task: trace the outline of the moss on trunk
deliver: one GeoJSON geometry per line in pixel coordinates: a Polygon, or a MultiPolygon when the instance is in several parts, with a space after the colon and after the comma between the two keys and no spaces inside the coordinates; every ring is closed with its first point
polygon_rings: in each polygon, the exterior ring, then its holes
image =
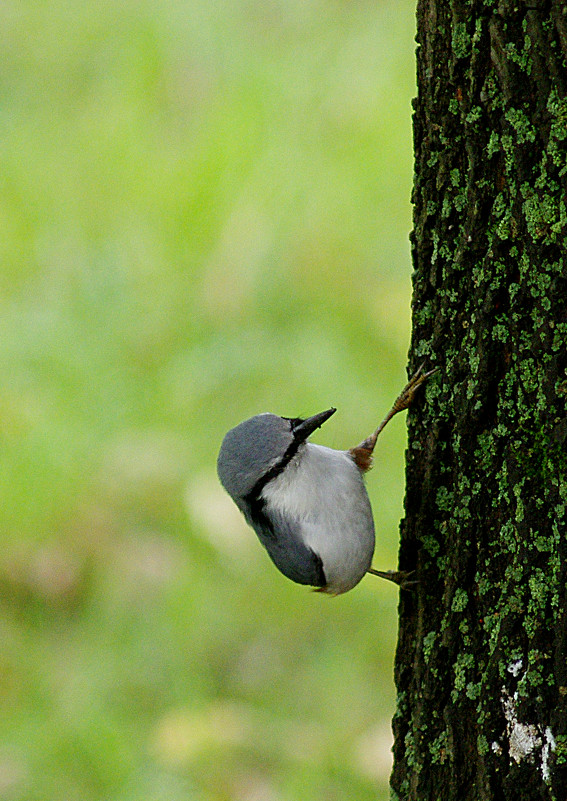
{"type": "Polygon", "coordinates": [[[407,472],[406,516],[402,524],[400,568],[417,571],[419,582],[415,591],[402,593],[396,675],[399,698],[395,722],[394,796],[405,801],[462,801],[544,799],[563,801],[567,796],[567,6],[558,2],[452,2],[418,1],[418,97],[415,104],[414,275],[412,367],[423,361],[442,368],[426,389],[426,401],[411,412],[407,472]]]}

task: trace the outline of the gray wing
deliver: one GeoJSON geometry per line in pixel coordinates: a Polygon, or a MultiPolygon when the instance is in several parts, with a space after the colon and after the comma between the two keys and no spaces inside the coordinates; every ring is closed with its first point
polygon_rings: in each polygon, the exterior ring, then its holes
{"type": "Polygon", "coordinates": [[[318,587],[323,587],[327,584],[321,557],[302,542],[298,535],[299,529],[299,523],[296,528],[277,512],[270,510],[260,501],[246,510],[245,515],[277,568],[286,576],[297,583],[318,587]]]}

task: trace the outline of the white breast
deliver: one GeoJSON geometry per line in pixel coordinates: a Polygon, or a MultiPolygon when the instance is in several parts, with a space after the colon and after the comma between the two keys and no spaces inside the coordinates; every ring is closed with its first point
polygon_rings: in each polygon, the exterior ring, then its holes
{"type": "Polygon", "coordinates": [[[347,452],[307,443],[279,476],[267,484],[262,494],[268,503],[296,523],[305,542],[322,559],[328,590],[333,593],[342,593],[354,587],[365,574],[372,560],[375,540],[371,507],[361,473],[347,452]]]}

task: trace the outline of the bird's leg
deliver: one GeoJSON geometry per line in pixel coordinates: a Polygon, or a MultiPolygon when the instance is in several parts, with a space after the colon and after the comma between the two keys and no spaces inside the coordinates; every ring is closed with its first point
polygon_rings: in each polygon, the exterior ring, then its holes
{"type": "Polygon", "coordinates": [[[396,399],[391,409],[372,435],[362,442],[358,447],[364,447],[372,453],[379,435],[393,416],[406,409],[411,405],[418,390],[425,381],[439,369],[435,368],[423,374],[424,363],[423,362],[396,399]]]}
{"type": "Polygon", "coordinates": [[[389,421],[398,413],[408,408],[413,401],[416,393],[423,383],[439,369],[435,368],[425,373],[423,372],[424,364],[423,362],[396,399],[391,409],[372,435],[371,435],[354,448],[351,448],[349,452],[359,468],[363,471],[368,470],[372,464],[372,454],[378,437],[389,421]]]}
{"type": "Polygon", "coordinates": [[[409,589],[418,583],[416,580],[409,580],[415,571],[379,571],[372,568],[369,568],[367,572],[390,581],[398,585],[402,589],[409,589]]]}

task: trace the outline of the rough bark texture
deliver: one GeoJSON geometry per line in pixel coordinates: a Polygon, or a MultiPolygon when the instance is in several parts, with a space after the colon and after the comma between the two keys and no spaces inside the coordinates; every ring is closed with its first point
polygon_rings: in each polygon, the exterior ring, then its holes
{"type": "Polygon", "coordinates": [[[412,365],[441,366],[410,415],[406,508],[402,529],[400,566],[415,571],[419,582],[413,592],[401,592],[399,644],[396,659],[397,704],[392,795],[404,801],[565,800],[567,796],[567,158],[567,3],[418,0],[418,96],[415,107],[414,274],[412,365]]]}

